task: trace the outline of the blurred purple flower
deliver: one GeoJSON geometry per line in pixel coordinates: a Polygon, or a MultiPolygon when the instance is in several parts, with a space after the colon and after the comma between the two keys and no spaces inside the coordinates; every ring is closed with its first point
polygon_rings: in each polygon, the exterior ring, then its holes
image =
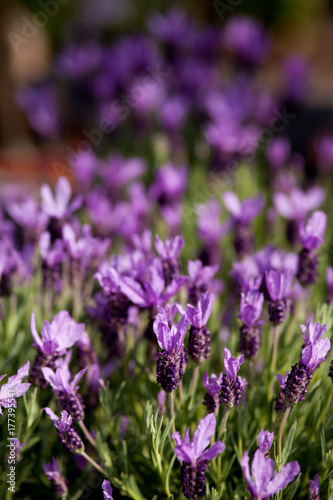
{"type": "MultiPolygon", "coordinates": [[[[2,415],[2,407],[7,408],[12,407],[17,408],[16,398],[21,396],[26,393],[29,388],[31,384],[29,383],[22,383],[22,379],[29,375],[30,362],[28,361],[23,367],[19,368],[17,374],[9,377],[8,382],[2,385],[0,389],[0,415],[2,415]]],[[[7,375],[0,375],[0,382],[7,375]]]]}

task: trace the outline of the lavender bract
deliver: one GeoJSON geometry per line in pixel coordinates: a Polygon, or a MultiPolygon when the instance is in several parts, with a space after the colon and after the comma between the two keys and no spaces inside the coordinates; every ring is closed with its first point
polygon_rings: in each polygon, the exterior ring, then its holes
{"type": "Polygon", "coordinates": [[[221,390],[220,393],[220,404],[229,409],[234,407],[235,405],[239,405],[244,397],[247,384],[245,379],[237,375],[241,365],[244,361],[244,355],[241,355],[237,358],[232,357],[228,348],[224,348],[224,363],[225,373],[223,377],[221,390]]]}

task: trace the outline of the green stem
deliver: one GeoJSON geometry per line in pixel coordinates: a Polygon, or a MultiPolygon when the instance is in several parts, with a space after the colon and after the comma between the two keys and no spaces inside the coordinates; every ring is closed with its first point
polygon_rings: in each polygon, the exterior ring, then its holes
{"type": "Polygon", "coordinates": [[[200,365],[196,364],[193,371],[190,389],[189,393],[191,400],[190,398],[190,402],[189,409],[192,409],[194,402],[195,394],[197,385],[199,370],[199,366],[200,365]]]}
{"type": "Polygon", "coordinates": [[[181,408],[183,408],[184,404],[183,389],[183,385],[182,381],[180,381],[179,386],[179,400],[181,408]]]}
{"type": "Polygon", "coordinates": [[[222,421],[221,424],[220,430],[219,432],[218,439],[219,441],[222,437],[224,432],[225,432],[227,420],[228,419],[229,411],[230,411],[229,408],[227,408],[222,421]]]}
{"type": "Polygon", "coordinates": [[[85,436],[92,446],[97,449],[97,444],[95,440],[92,436],[88,429],[86,427],[83,421],[78,421],[79,425],[85,436]]]}
{"type": "Polygon", "coordinates": [[[105,470],[96,463],[85,451],[80,451],[79,454],[81,454],[91,465],[105,477],[108,477],[105,470]]]}
{"type": "Polygon", "coordinates": [[[173,419],[172,426],[172,430],[173,434],[176,430],[175,425],[175,416],[174,412],[173,397],[173,392],[169,393],[169,402],[170,418],[173,419]]]}
{"type": "Polygon", "coordinates": [[[291,406],[288,406],[285,411],[279,430],[278,437],[278,452],[279,466],[281,465],[282,459],[282,436],[285,424],[291,409],[291,406]]]}

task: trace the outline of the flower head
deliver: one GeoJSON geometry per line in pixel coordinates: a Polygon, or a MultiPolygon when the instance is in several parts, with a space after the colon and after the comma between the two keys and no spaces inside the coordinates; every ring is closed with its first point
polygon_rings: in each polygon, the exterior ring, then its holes
{"type": "Polygon", "coordinates": [[[59,496],[67,496],[68,492],[67,482],[60,471],[59,466],[56,459],[53,456],[51,462],[45,464],[43,461],[42,465],[45,473],[53,488],[59,496]]]}
{"type": "Polygon", "coordinates": [[[265,273],[266,283],[269,294],[272,301],[279,301],[284,299],[288,297],[290,293],[292,278],[292,274],[288,271],[283,271],[277,272],[272,270],[265,273]]]}
{"type": "Polygon", "coordinates": [[[258,439],[258,445],[259,449],[265,456],[267,459],[268,454],[273,442],[274,436],[274,432],[271,433],[262,429],[259,434],[258,439]]]}
{"type": "MultiPolygon", "coordinates": [[[[2,414],[2,410],[1,407],[7,408],[14,405],[16,408],[16,398],[23,395],[29,388],[31,384],[29,383],[22,383],[22,379],[28,376],[30,365],[29,360],[24,366],[19,369],[16,375],[9,377],[8,382],[2,385],[0,389],[0,414],[2,414]]],[[[0,381],[7,376],[5,375],[0,376],[0,381]]]]}
{"type": "Polygon", "coordinates": [[[259,448],[254,454],[250,475],[249,462],[249,456],[246,450],[241,460],[241,464],[245,478],[248,484],[248,489],[251,494],[253,499],[261,500],[272,497],[277,492],[284,489],[289,482],[293,481],[300,471],[300,467],[297,461],[288,463],[274,476],[274,469],[275,465],[272,459],[266,459],[262,451],[259,448]]]}
{"type": "Polygon", "coordinates": [[[331,346],[329,338],[325,338],[320,340],[314,344],[307,345],[302,351],[302,353],[300,361],[300,365],[306,367],[308,375],[312,374],[314,371],[325,358],[331,346]]]}
{"type": "Polygon", "coordinates": [[[61,420],[50,408],[46,407],[44,410],[53,422],[57,430],[58,439],[68,451],[75,453],[83,448],[83,443],[80,437],[72,425],[72,418],[65,409],[61,413],[61,420]]]}
{"type": "Polygon", "coordinates": [[[319,491],[320,485],[319,480],[319,476],[317,473],[313,480],[310,480],[310,499],[308,500],[319,500],[319,491]]]}
{"type": "Polygon", "coordinates": [[[196,308],[191,305],[187,305],[185,314],[188,321],[196,328],[200,328],[205,327],[207,323],[212,310],[215,298],[215,294],[207,292],[201,294],[199,301],[196,308]]]}
{"type": "Polygon", "coordinates": [[[112,488],[109,480],[104,480],[102,484],[103,494],[104,496],[104,500],[113,500],[112,493],[112,488]]]}
{"type": "Polygon", "coordinates": [[[158,313],[155,320],[153,325],[153,329],[156,335],[158,343],[163,350],[170,354],[177,354],[182,348],[186,331],[190,323],[184,315],[179,322],[175,325],[173,325],[170,329],[166,316],[160,313],[158,313]]]}
{"type": "Polygon", "coordinates": [[[264,295],[256,290],[252,290],[241,294],[240,310],[241,314],[240,313],[239,317],[246,326],[250,327],[254,325],[259,325],[264,323],[262,321],[258,321],[260,317],[262,312],[262,308],[264,300],[264,295]]]}
{"type": "Polygon", "coordinates": [[[300,325],[302,332],[304,340],[306,346],[316,344],[326,332],[327,325],[325,324],[321,324],[318,322],[314,324],[310,321],[307,326],[307,327],[304,325],[300,325]]]}
{"type": "Polygon", "coordinates": [[[300,238],[302,243],[305,249],[312,250],[318,249],[323,241],[323,237],[325,232],[327,220],[326,214],[322,211],[317,210],[310,217],[306,223],[302,221],[299,227],[300,238]]]}
{"type": "Polygon", "coordinates": [[[240,202],[236,194],[230,191],[226,191],[223,196],[223,201],[226,207],[230,213],[232,217],[232,222],[237,222],[243,224],[249,224],[260,212],[264,208],[264,203],[260,195],[252,198],[248,198],[240,202]]]}
{"type": "Polygon", "coordinates": [[[203,376],[202,382],[206,390],[209,395],[213,396],[221,390],[221,387],[223,378],[223,374],[221,371],[218,377],[213,373],[210,378],[207,371],[206,371],[203,376]]]}
{"type": "Polygon", "coordinates": [[[74,198],[70,204],[71,190],[69,182],[65,177],[60,177],[55,189],[55,196],[54,198],[51,189],[48,185],[44,184],[41,189],[42,205],[42,209],[45,214],[56,219],[65,219],[81,206],[83,201],[81,194],[74,198]]]}

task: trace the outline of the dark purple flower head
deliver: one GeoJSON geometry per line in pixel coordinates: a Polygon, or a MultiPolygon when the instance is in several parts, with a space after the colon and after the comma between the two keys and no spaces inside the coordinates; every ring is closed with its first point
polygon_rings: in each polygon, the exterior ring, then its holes
{"type": "Polygon", "coordinates": [[[210,378],[207,371],[206,371],[203,376],[202,382],[207,392],[210,396],[214,396],[216,394],[220,392],[222,384],[223,377],[223,373],[221,371],[218,377],[214,374],[212,374],[210,378]]]}
{"type": "Polygon", "coordinates": [[[32,311],[30,326],[32,335],[35,342],[33,345],[40,351],[46,355],[57,353],[59,356],[65,353],[67,349],[68,349],[74,345],[84,332],[85,326],[84,324],[78,324],[72,319],[67,311],[60,311],[54,318],[52,322],[45,321],[43,325],[41,333],[42,338],[41,340],[36,328],[35,316],[32,311]]]}
{"type": "Polygon", "coordinates": [[[258,321],[260,317],[262,312],[262,308],[264,300],[264,295],[256,290],[252,290],[246,293],[241,293],[240,313],[239,317],[244,324],[249,327],[263,324],[263,321],[258,321]]]}
{"type": "Polygon", "coordinates": [[[276,192],[273,196],[274,205],[279,215],[289,220],[301,220],[311,211],[319,207],[323,202],[325,198],[325,191],[319,187],[314,187],[305,192],[301,191],[299,188],[295,187],[288,195],[281,192],[276,192]]]}
{"type": "Polygon", "coordinates": [[[49,216],[60,220],[68,217],[82,205],[83,199],[81,195],[76,196],[70,204],[71,192],[71,188],[68,180],[64,177],[60,177],[55,189],[55,196],[53,196],[50,186],[44,184],[41,189],[41,193],[42,201],[41,205],[43,212],[49,216]]]}
{"type": "Polygon", "coordinates": [[[102,488],[103,492],[104,500],[113,500],[112,493],[112,488],[109,480],[104,480],[102,484],[102,488]]]}
{"type": "Polygon", "coordinates": [[[230,191],[226,191],[222,196],[224,204],[231,215],[234,223],[237,222],[243,224],[249,224],[260,212],[264,208],[264,203],[260,195],[252,198],[248,198],[240,202],[236,194],[230,191]]]}
{"type": "Polygon", "coordinates": [[[188,463],[194,466],[198,463],[209,460],[213,460],[216,456],[224,451],[225,445],[220,441],[216,442],[210,448],[206,450],[210,443],[210,439],[215,434],[216,419],[214,414],[209,414],[201,420],[193,436],[193,441],[190,443],[189,428],[185,432],[184,440],[182,440],[179,432],[172,433],[172,436],[176,443],[175,453],[179,461],[188,463]]]}
{"type": "Polygon", "coordinates": [[[177,7],[169,10],[166,14],[156,13],[151,16],[148,21],[149,30],[157,39],[168,45],[174,46],[186,46],[192,37],[193,29],[185,12],[181,9],[177,7]]]}
{"type": "Polygon", "coordinates": [[[280,301],[287,298],[289,295],[291,290],[292,276],[289,271],[285,271],[277,272],[272,270],[265,273],[266,284],[271,301],[280,301]]]}
{"type": "MultiPolygon", "coordinates": [[[[0,389],[0,415],[2,415],[2,407],[7,408],[11,406],[16,408],[16,398],[26,393],[29,388],[31,384],[29,383],[22,383],[22,379],[29,375],[30,362],[28,361],[24,366],[19,369],[16,375],[9,377],[8,382],[2,385],[0,389]]],[[[0,375],[0,382],[7,375],[0,375]]]]}
{"type": "Polygon", "coordinates": [[[327,354],[331,347],[330,340],[327,338],[325,338],[320,340],[313,344],[311,344],[303,348],[301,357],[300,362],[300,366],[306,368],[308,375],[312,374],[314,371],[325,358],[327,354]]]}
{"type": "Polygon", "coordinates": [[[314,324],[310,321],[307,326],[303,325],[300,325],[302,332],[305,344],[307,346],[316,344],[326,332],[327,326],[326,324],[321,324],[318,322],[314,324]]]}
{"type": "Polygon", "coordinates": [[[185,316],[181,318],[180,322],[170,328],[168,324],[168,321],[165,315],[158,313],[156,319],[153,325],[153,329],[156,335],[158,343],[163,350],[170,354],[177,354],[182,348],[184,343],[184,339],[186,331],[189,325],[189,322],[185,316]]]}
{"type": "Polygon", "coordinates": [[[185,314],[187,319],[190,323],[194,327],[199,329],[205,327],[207,323],[212,310],[215,297],[214,293],[205,292],[200,295],[200,298],[196,308],[191,305],[187,305],[185,314]]]}
{"type": "Polygon", "coordinates": [[[291,54],[284,60],[283,64],[283,68],[284,77],[286,85],[286,97],[295,104],[299,104],[303,102],[304,98],[306,97],[307,85],[309,73],[309,61],[305,58],[300,55],[295,53],[296,54],[291,54]]]}
{"type": "Polygon", "coordinates": [[[45,474],[50,482],[52,487],[59,496],[68,496],[68,491],[67,482],[60,470],[56,459],[53,456],[51,462],[45,464],[43,461],[42,464],[45,474]]]}
{"type": "Polygon", "coordinates": [[[271,433],[262,429],[259,434],[258,439],[258,445],[259,449],[265,456],[266,459],[268,456],[269,451],[272,445],[274,437],[274,432],[271,433]]]}
{"type": "Polygon", "coordinates": [[[268,36],[263,27],[259,22],[249,17],[242,15],[238,15],[230,18],[227,22],[225,26],[223,38],[225,47],[230,51],[238,58],[247,63],[256,65],[262,63],[265,59],[269,50],[269,45],[268,36]]]}
{"type": "Polygon", "coordinates": [[[323,237],[326,229],[327,217],[325,213],[321,211],[315,211],[310,217],[306,223],[303,220],[301,223],[299,229],[300,238],[303,245],[307,250],[313,250],[318,249],[323,241],[323,237]]]}
{"type": "Polygon", "coordinates": [[[55,68],[57,73],[65,78],[74,79],[83,79],[88,77],[90,73],[96,69],[100,63],[101,55],[101,47],[94,42],[89,41],[88,43],[77,45],[72,44],[64,46],[65,47],[58,57],[55,68]]]}
{"type": "Polygon", "coordinates": [[[241,464],[245,478],[248,484],[248,489],[252,496],[253,500],[261,500],[272,497],[277,492],[284,489],[289,482],[293,481],[300,471],[300,467],[297,461],[288,463],[274,476],[274,462],[271,458],[266,459],[260,448],[254,454],[250,475],[249,462],[249,456],[246,450],[241,460],[241,464]]]}
{"type": "Polygon", "coordinates": [[[63,445],[67,451],[75,453],[81,451],[84,447],[83,443],[80,437],[74,428],[72,424],[73,421],[71,416],[64,409],[61,413],[61,419],[49,408],[45,406],[44,410],[53,422],[57,430],[58,439],[63,445]]]}
{"type": "Polygon", "coordinates": [[[309,487],[310,492],[310,496],[309,500],[320,500],[319,493],[320,486],[319,479],[319,474],[316,474],[316,475],[313,480],[310,480],[310,489],[309,487]]]}
{"type": "Polygon", "coordinates": [[[167,98],[164,103],[158,111],[159,115],[159,119],[164,129],[171,133],[177,131],[181,128],[185,121],[188,115],[189,108],[189,104],[184,95],[175,95],[167,98]]]}

